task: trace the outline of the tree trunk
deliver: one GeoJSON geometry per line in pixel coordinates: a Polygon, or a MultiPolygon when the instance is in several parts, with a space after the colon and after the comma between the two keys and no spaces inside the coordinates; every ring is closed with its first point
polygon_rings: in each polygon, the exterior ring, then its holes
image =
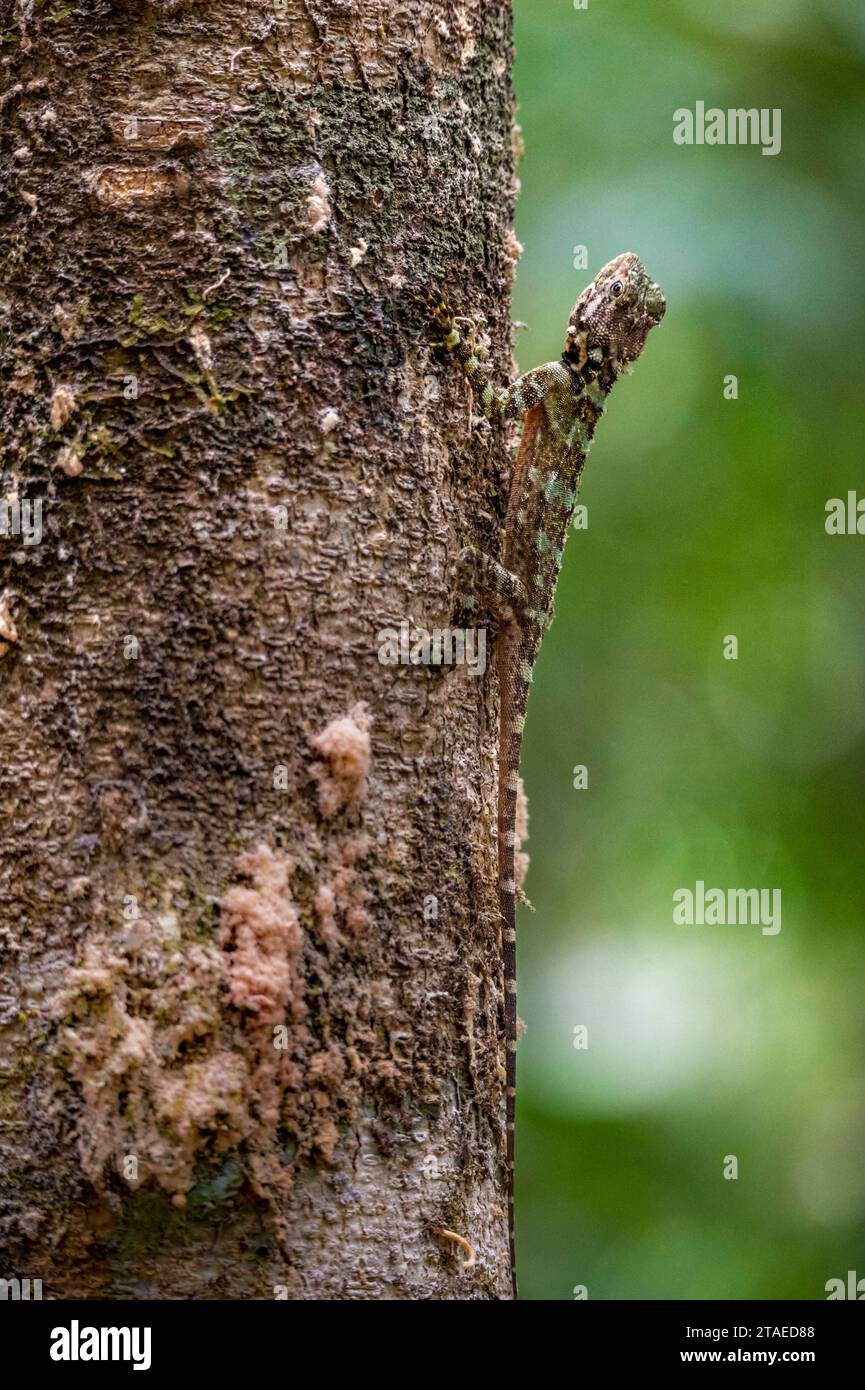
{"type": "Polygon", "coordinates": [[[3,813],[0,831],[3,1197],[0,1275],[42,1278],[46,1298],[507,1298],[500,936],[495,867],[496,693],[492,675],[380,660],[385,631],[408,619],[430,630],[453,620],[451,562],[468,542],[493,548],[503,508],[506,438],[473,427],[468,388],[429,357],[412,292],[442,285],[461,312],[488,315],[492,362],[502,376],[511,364],[507,299],[514,258],[509,5],[503,0],[283,0],[282,4],[2,0],[2,443],[0,666],[3,813]]]}

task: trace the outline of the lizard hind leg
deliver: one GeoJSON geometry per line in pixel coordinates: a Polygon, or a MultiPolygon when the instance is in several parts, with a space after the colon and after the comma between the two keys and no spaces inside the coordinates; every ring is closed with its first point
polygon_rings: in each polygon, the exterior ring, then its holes
{"type": "Polygon", "coordinates": [[[529,603],[529,596],[521,580],[489,554],[475,547],[466,547],[459,554],[456,564],[457,592],[460,605],[473,615],[485,611],[501,623],[521,622],[529,603]]]}

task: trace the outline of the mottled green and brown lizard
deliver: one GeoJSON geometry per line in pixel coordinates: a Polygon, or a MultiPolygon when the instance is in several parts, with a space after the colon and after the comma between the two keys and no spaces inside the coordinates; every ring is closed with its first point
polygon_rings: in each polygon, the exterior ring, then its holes
{"type": "Polygon", "coordinates": [[[626,253],[609,262],[583,292],[571,314],[562,358],[529,371],[507,388],[493,388],[470,340],[462,335],[450,308],[433,295],[428,302],[431,342],[448,350],[461,365],[487,418],[525,420],[511,482],[498,559],[471,548],[461,554],[461,568],[470,575],[469,605],[486,609],[499,620],[496,656],[500,704],[498,837],[505,1001],[506,1079],[506,1160],[508,1169],[509,1235],[514,1298],[517,1292],[514,1245],[514,1125],[517,1031],[516,992],[515,873],[516,815],[521,744],[532,671],[544,635],[552,620],[556,586],[586,456],[609,393],[617,379],[639,357],[649,331],[665,313],[665,299],[635,254],[626,253]]]}

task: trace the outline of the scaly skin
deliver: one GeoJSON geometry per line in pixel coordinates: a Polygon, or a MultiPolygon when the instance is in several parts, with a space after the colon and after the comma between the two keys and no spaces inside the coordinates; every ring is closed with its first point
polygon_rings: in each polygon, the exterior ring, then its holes
{"type": "Polygon", "coordinates": [[[505,999],[506,1075],[506,1160],[508,1169],[510,1250],[514,1298],[517,1294],[514,1246],[514,1121],[517,1036],[515,898],[515,825],[521,743],[532,671],[545,632],[552,621],[555,590],[587,452],[614,381],[639,357],[650,329],[662,319],[666,301],[635,255],[627,252],[606,265],[584,291],[571,314],[562,358],[529,371],[506,389],[493,388],[470,344],[462,337],[450,310],[441,302],[430,300],[431,341],[447,349],[463,367],[486,417],[502,419],[524,418],[524,431],[512,478],[498,560],[477,551],[464,551],[461,564],[473,573],[472,605],[488,608],[500,621],[496,658],[500,695],[498,835],[505,999]]]}

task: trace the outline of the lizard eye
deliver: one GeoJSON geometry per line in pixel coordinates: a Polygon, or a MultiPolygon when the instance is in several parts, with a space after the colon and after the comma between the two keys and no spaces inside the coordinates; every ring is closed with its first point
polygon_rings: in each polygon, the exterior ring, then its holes
{"type": "Polygon", "coordinates": [[[617,298],[624,292],[624,283],[620,280],[616,279],[610,286],[610,293],[612,297],[617,298]]]}

